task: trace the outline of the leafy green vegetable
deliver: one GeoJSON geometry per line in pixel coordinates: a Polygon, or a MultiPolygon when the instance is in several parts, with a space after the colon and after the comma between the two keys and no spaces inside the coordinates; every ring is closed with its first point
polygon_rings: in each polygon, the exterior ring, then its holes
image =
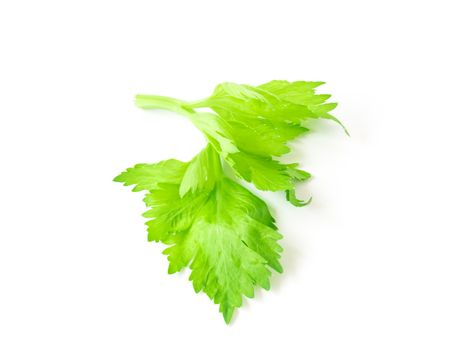
{"type": "Polygon", "coordinates": [[[308,131],[304,121],[311,119],[329,119],[341,124],[330,112],[336,107],[336,103],[326,103],[330,96],[316,93],[314,89],[324,83],[318,82],[291,82],[276,80],[256,87],[229,83],[218,84],[211,96],[203,100],[188,102],[162,96],[136,95],[136,105],[146,109],[166,109],[186,116],[204,134],[208,145],[188,163],[172,159],[153,164],[138,164],[119,175],[114,180],[128,186],[135,185],[133,191],[147,191],[145,202],[149,209],[146,213],[149,241],[161,242],[169,246],[164,252],[169,258],[169,273],[175,273],[188,266],[192,271],[190,277],[196,292],[204,291],[220,308],[226,323],[230,322],[234,309],[241,306],[243,295],[252,299],[256,285],[269,290],[271,270],[283,272],[279,261],[282,248],[277,242],[282,238],[265,203],[241,185],[225,175],[224,168],[228,164],[237,177],[251,183],[259,190],[285,191],[287,201],[296,206],[304,206],[311,202],[298,199],[295,193],[295,184],[308,179],[312,176],[299,168],[297,163],[288,164],[280,162],[279,157],[291,151],[288,143],[308,131]]]}

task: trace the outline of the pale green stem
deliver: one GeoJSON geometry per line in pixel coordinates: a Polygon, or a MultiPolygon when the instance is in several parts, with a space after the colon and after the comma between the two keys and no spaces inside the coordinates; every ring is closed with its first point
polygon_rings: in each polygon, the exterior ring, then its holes
{"type": "Polygon", "coordinates": [[[146,109],[162,109],[171,111],[177,113],[190,116],[194,112],[187,102],[169,97],[162,96],[148,95],[136,95],[135,100],[136,105],[141,108],[146,109]]]}
{"type": "Polygon", "coordinates": [[[206,99],[201,99],[203,100],[198,100],[187,103],[187,105],[191,108],[198,108],[209,107],[209,106],[206,99]]]}

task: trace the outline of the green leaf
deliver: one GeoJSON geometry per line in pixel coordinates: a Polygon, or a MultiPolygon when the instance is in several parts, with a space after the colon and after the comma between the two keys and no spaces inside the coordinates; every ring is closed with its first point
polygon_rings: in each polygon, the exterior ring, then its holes
{"type": "Polygon", "coordinates": [[[280,253],[282,249],[277,242],[282,236],[277,232],[272,218],[264,202],[243,187],[229,179],[223,177],[210,192],[188,193],[181,199],[176,185],[167,185],[151,192],[146,198],[146,203],[152,207],[146,216],[154,217],[150,224],[154,227],[162,227],[167,234],[156,237],[171,246],[164,251],[170,263],[169,273],[177,272],[188,266],[193,270],[190,276],[196,292],[203,291],[219,306],[225,320],[228,324],[235,308],[241,307],[242,296],[253,297],[255,285],[269,290],[270,267],[281,273],[282,268],[279,262],[280,253]]]}
{"type": "Polygon", "coordinates": [[[226,160],[236,172],[238,176],[246,181],[251,182],[260,190],[264,190],[277,191],[290,189],[294,187],[294,182],[292,177],[289,172],[289,166],[272,159],[271,157],[262,157],[247,153],[248,152],[239,152],[228,156],[226,160]]]}
{"type": "Polygon", "coordinates": [[[302,81],[290,82],[283,80],[275,80],[259,86],[258,88],[276,96],[282,100],[290,102],[294,104],[307,106],[312,105],[319,104],[330,97],[330,95],[316,95],[315,90],[318,87],[324,84],[324,82],[310,82],[302,81]],[[325,100],[321,101],[321,98],[315,96],[324,96],[325,100]]]}
{"type": "Polygon", "coordinates": [[[290,82],[283,80],[276,80],[259,86],[259,88],[272,94],[283,100],[299,105],[306,106],[312,113],[312,118],[321,118],[331,120],[339,124],[347,135],[349,135],[348,131],[344,125],[335,117],[328,113],[330,111],[337,107],[337,103],[330,103],[324,104],[325,101],[329,99],[332,95],[324,94],[316,94],[315,88],[325,83],[321,82],[306,82],[304,81],[290,82]]]}
{"type": "Polygon", "coordinates": [[[235,84],[235,83],[226,82],[218,85],[215,89],[213,96],[216,98],[226,97],[226,98],[230,97],[239,99],[240,100],[254,100],[259,101],[265,103],[269,103],[266,97],[261,93],[254,88],[250,86],[246,85],[235,84]]]}
{"type": "Polygon", "coordinates": [[[190,161],[182,178],[180,185],[180,196],[182,197],[189,191],[195,192],[203,190],[210,191],[215,185],[217,179],[222,177],[222,172],[221,163],[219,157],[213,148],[210,144],[190,161]]]}
{"type": "Polygon", "coordinates": [[[149,241],[161,242],[169,247],[164,250],[169,262],[168,273],[174,273],[188,267],[191,271],[190,278],[196,292],[203,292],[218,305],[226,323],[230,322],[235,309],[242,305],[243,296],[252,298],[257,287],[269,290],[271,270],[282,272],[282,267],[279,261],[282,248],[277,242],[282,238],[265,203],[255,195],[225,175],[225,164],[229,165],[236,177],[251,183],[259,190],[276,191],[285,191],[286,199],[293,205],[299,207],[309,204],[311,200],[305,201],[296,197],[295,187],[298,182],[307,181],[311,174],[298,168],[298,163],[285,164],[279,158],[291,151],[291,142],[307,132],[306,121],[310,119],[328,119],[343,125],[331,113],[338,104],[327,102],[331,95],[315,93],[322,82],[315,82],[275,80],[256,87],[242,84],[226,83],[219,84],[210,97],[192,103],[164,96],[136,95],[136,104],[143,109],[165,109],[185,116],[204,134],[207,146],[187,163],[172,159],[152,164],[139,164],[117,176],[114,180],[127,186],[134,185],[133,191],[147,190],[144,200],[149,209],[145,213],[149,241]]]}
{"type": "Polygon", "coordinates": [[[208,142],[212,145],[217,152],[223,155],[238,152],[238,150],[232,139],[232,137],[222,122],[217,115],[210,113],[201,112],[199,113],[191,113],[190,119],[198,129],[202,131],[206,137],[208,142]]]}
{"type": "Polygon", "coordinates": [[[261,156],[280,156],[290,152],[290,148],[287,144],[288,141],[292,140],[308,131],[308,129],[298,124],[283,122],[272,121],[268,119],[257,117],[254,115],[236,113],[228,110],[218,109],[218,115],[227,129],[230,136],[239,149],[249,153],[261,156]]]}
{"type": "Polygon", "coordinates": [[[299,163],[295,163],[291,164],[288,164],[288,169],[287,171],[288,173],[293,179],[294,180],[298,182],[307,180],[311,178],[311,174],[305,171],[301,170],[297,168],[298,164],[299,163]]]}
{"type": "Polygon", "coordinates": [[[133,190],[134,191],[151,190],[157,188],[159,183],[179,183],[183,176],[187,164],[171,158],[170,160],[162,161],[158,163],[150,164],[138,164],[131,168],[129,168],[124,172],[114,178],[114,181],[121,182],[126,186],[132,185],[136,185],[133,190]]]}
{"type": "MultiPolygon", "coordinates": [[[[215,132],[206,132],[209,140],[216,148],[235,171],[237,176],[254,184],[257,189],[275,191],[293,189],[295,181],[292,175],[296,170],[288,170],[289,166],[274,158],[290,152],[288,142],[305,133],[308,129],[301,124],[307,119],[326,118],[341,123],[328,113],[337,105],[333,103],[323,104],[331,95],[319,95],[315,93],[315,88],[323,84],[322,82],[301,82],[274,81],[255,87],[230,83],[224,83],[217,86],[213,94],[205,100],[191,104],[191,107],[209,107],[218,114],[209,116],[209,120],[215,119],[215,132]],[[234,147],[222,147],[225,138],[230,140],[234,147]]],[[[198,125],[198,119],[196,115],[193,122],[198,125]]],[[[200,130],[206,130],[201,125],[200,130]]]]}

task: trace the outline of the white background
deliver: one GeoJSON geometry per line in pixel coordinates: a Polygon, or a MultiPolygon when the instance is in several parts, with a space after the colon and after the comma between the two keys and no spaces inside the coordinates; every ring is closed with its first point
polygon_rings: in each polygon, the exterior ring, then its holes
{"type": "Polygon", "coordinates": [[[465,349],[465,337],[464,112],[464,12],[459,1],[82,1],[8,1],[0,4],[0,202],[0,349],[197,349],[284,348],[307,349],[465,349]],[[168,275],[166,258],[160,254],[162,247],[146,241],[142,196],[110,180],[132,164],[172,158],[187,160],[205,145],[202,136],[185,118],[166,112],[142,112],[132,105],[134,93],[159,94],[193,100],[205,97],[222,81],[257,84],[274,79],[327,81],[320,91],[333,94],[333,100],[340,103],[336,113],[353,135],[348,139],[336,125],[322,122],[315,133],[294,144],[296,151],[286,159],[299,160],[316,178],[299,189],[300,196],[314,195],[313,205],[301,209],[290,206],[280,193],[261,194],[269,203],[284,236],[283,275],[273,275],[271,292],[259,292],[238,311],[231,325],[226,327],[215,305],[204,295],[195,294],[186,274],[168,275]]]}

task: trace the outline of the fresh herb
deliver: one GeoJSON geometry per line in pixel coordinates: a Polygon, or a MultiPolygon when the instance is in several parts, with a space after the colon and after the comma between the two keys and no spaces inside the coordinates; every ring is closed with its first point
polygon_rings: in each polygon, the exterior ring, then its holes
{"type": "Polygon", "coordinates": [[[186,116],[204,134],[208,145],[188,163],[172,159],[152,164],[138,164],[119,175],[113,180],[135,186],[132,191],[148,191],[144,200],[149,209],[146,213],[149,241],[161,242],[169,246],[163,253],[168,256],[170,274],[189,266],[192,271],[190,277],[196,292],[204,291],[220,308],[226,323],[230,322],[235,308],[241,307],[243,295],[252,298],[257,285],[267,290],[270,288],[270,268],[278,272],[283,272],[279,261],[282,248],[277,242],[282,238],[266,205],[262,200],[224,173],[224,167],[229,166],[237,177],[253,184],[257,189],[267,191],[285,191],[287,201],[296,206],[303,206],[311,202],[298,199],[295,193],[295,185],[312,177],[309,173],[298,168],[298,163],[286,164],[279,161],[279,157],[291,151],[288,142],[300,136],[310,130],[304,125],[307,120],[320,118],[332,120],[343,126],[330,112],[336,107],[337,103],[325,103],[331,95],[317,94],[315,90],[322,82],[291,82],[276,80],[256,87],[229,83],[219,84],[211,96],[203,100],[188,102],[162,96],[136,95],[136,105],[145,109],[166,109],[186,116]],[[205,112],[205,108],[209,108],[212,112],[205,112]]]}

